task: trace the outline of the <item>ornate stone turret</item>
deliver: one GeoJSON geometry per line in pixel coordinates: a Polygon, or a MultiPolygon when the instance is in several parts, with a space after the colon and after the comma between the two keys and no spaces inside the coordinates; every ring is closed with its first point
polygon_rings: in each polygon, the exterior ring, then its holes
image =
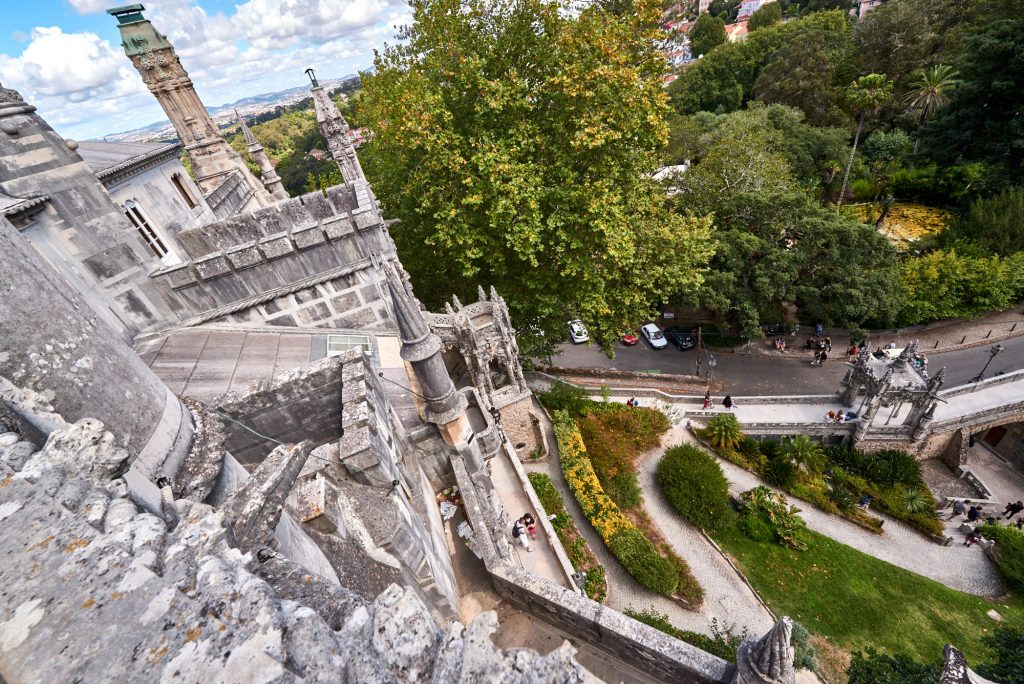
{"type": "Polygon", "coordinates": [[[992,681],[980,676],[969,667],[966,659],[962,652],[950,644],[944,646],[945,660],[943,670],[940,676],[939,684],[995,684],[992,681]]]}
{"type": "Polygon", "coordinates": [[[268,192],[277,200],[288,200],[289,196],[262,146],[247,125],[244,119],[238,113],[236,108],[235,113],[240,123],[250,155],[260,169],[261,179],[268,192]]]}
{"type": "Polygon", "coordinates": [[[355,152],[355,148],[348,136],[349,126],[324,88],[318,84],[313,68],[308,68],[305,72],[309,77],[313,86],[312,91],[319,130],[327,142],[329,149],[341,172],[345,184],[366,180],[355,152]]]}
{"type": "Polygon", "coordinates": [[[794,654],[791,642],[792,620],[788,617],[782,617],[767,634],[758,640],[747,640],[742,643],[737,651],[736,668],[732,684],[791,684],[795,681],[794,654]]]}
{"type": "Polygon", "coordinates": [[[209,115],[194,88],[193,84],[170,43],[142,14],[144,7],[141,3],[106,10],[117,19],[125,52],[169,118],[188,154],[197,183],[205,194],[209,195],[226,182],[239,182],[231,178],[235,174],[243,186],[242,192],[231,193],[235,198],[228,213],[237,213],[254,210],[272,204],[274,199],[248,169],[238,153],[230,147],[209,115]]]}
{"type": "Polygon", "coordinates": [[[439,337],[431,332],[419,304],[408,283],[392,264],[385,264],[388,285],[393,304],[393,312],[402,344],[401,357],[412,365],[422,395],[427,403],[425,420],[437,425],[444,439],[453,445],[461,442],[469,432],[469,422],[465,411],[467,404],[465,397],[456,390],[441,355],[442,343],[439,337]]]}

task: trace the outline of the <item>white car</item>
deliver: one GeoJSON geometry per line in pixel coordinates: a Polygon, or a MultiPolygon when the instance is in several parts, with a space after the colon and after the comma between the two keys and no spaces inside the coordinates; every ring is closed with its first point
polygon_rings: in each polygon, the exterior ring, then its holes
{"type": "Polygon", "coordinates": [[[659,327],[654,324],[647,324],[641,327],[641,332],[643,336],[654,349],[662,349],[666,348],[668,343],[659,327]]]}
{"type": "Polygon", "coordinates": [[[568,322],[568,325],[571,341],[575,344],[585,343],[589,341],[589,335],[587,330],[580,320],[576,319],[568,322]]]}

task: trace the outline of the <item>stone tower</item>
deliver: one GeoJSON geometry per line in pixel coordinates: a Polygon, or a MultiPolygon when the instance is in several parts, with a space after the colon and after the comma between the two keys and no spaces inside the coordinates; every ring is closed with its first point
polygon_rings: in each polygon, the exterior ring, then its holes
{"type": "Polygon", "coordinates": [[[366,181],[353,145],[348,136],[349,126],[324,88],[318,84],[313,68],[308,68],[305,73],[309,76],[313,86],[312,90],[318,126],[328,145],[329,149],[341,172],[345,184],[351,184],[358,181],[366,181]]]}
{"type": "Polygon", "coordinates": [[[436,425],[444,439],[450,444],[459,444],[471,432],[466,412],[467,400],[461,393],[457,392],[441,355],[442,343],[439,337],[430,330],[418,301],[413,294],[410,285],[393,265],[385,265],[395,318],[402,344],[401,357],[412,366],[426,405],[426,420],[436,425]]]}
{"type": "Polygon", "coordinates": [[[106,12],[117,18],[125,52],[169,118],[188,154],[197,183],[207,197],[219,218],[268,206],[275,200],[248,169],[239,154],[230,147],[209,115],[169,41],[142,15],[143,5],[135,4],[111,9],[106,12]]]}
{"type": "Polygon", "coordinates": [[[288,200],[289,196],[262,146],[247,125],[244,119],[235,110],[251,156],[260,169],[262,181],[268,192],[277,200],[288,200]]]}

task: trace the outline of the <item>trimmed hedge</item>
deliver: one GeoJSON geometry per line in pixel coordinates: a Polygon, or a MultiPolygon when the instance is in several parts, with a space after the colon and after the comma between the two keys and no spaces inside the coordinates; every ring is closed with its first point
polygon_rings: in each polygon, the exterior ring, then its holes
{"type": "Polygon", "coordinates": [[[689,444],[684,444],[667,449],[657,467],[656,478],[669,502],[684,519],[700,528],[713,531],[731,524],[733,517],[728,492],[728,484],[717,461],[704,451],[689,444]]]}
{"type": "Polygon", "coordinates": [[[610,550],[636,580],[647,589],[663,595],[671,595],[679,590],[679,596],[698,604],[702,598],[702,592],[692,577],[680,582],[680,573],[674,563],[660,554],[654,544],[624,516],[618,507],[604,491],[590,462],[580,431],[570,414],[557,410],[554,415],[554,428],[559,449],[561,465],[568,485],[576,498],[583,512],[610,550]]]}
{"type": "Polygon", "coordinates": [[[1024,590],[1024,530],[1014,527],[1005,527],[994,525],[984,525],[979,530],[984,538],[995,541],[997,549],[998,566],[1003,575],[1011,582],[1024,590]]]}
{"type": "Polygon", "coordinates": [[[553,515],[552,525],[567,554],[574,570],[585,572],[584,589],[588,597],[601,603],[607,599],[607,586],[604,567],[600,565],[595,555],[577,529],[572,519],[565,511],[564,501],[548,475],[541,473],[529,473],[528,477],[540,501],[545,513],[553,515]]]}
{"type": "Polygon", "coordinates": [[[650,626],[668,635],[697,647],[730,662],[735,662],[736,652],[740,639],[733,637],[731,641],[727,636],[716,633],[715,637],[687,630],[680,629],[671,624],[667,615],[657,613],[652,607],[639,612],[628,608],[624,611],[625,615],[650,626]]]}

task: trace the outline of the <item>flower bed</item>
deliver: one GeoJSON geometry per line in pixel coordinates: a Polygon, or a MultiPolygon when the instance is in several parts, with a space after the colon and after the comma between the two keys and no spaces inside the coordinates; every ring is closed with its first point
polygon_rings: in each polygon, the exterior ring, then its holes
{"type": "Polygon", "coordinates": [[[634,578],[647,589],[666,596],[676,596],[693,605],[699,605],[704,593],[681,559],[668,557],[630,521],[604,491],[592,466],[579,429],[574,419],[567,412],[555,411],[554,426],[564,475],[583,512],[610,550],[634,578]]]}
{"type": "Polygon", "coordinates": [[[580,534],[570,516],[565,512],[563,500],[548,475],[541,473],[529,473],[528,477],[539,499],[546,514],[553,515],[552,525],[576,572],[585,572],[584,589],[588,597],[601,603],[607,599],[607,585],[604,568],[600,564],[584,538],[580,534]]]}

